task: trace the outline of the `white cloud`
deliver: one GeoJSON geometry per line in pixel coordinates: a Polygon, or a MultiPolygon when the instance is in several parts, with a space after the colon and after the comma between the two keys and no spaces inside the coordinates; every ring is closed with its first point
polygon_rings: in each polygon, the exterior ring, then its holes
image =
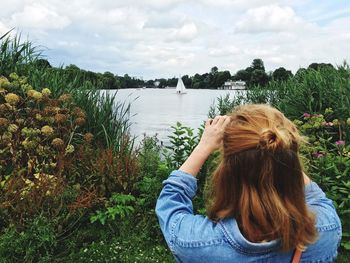
{"type": "Polygon", "coordinates": [[[9,28],[0,21],[0,36],[1,36],[6,33],[11,29],[9,28]]]}
{"type": "Polygon", "coordinates": [[[180,28],[172,30],[170,37],[167,38],[168,41],[174,41],[187,42],[191,41],[197,36],[198,32],[198,30],[196,24],[192,22],[188,22],[188,23],[183,24],[180,28]]]}
{"type": "Polygon", "coordinates": [[[10,24],[17,27],[25,28],[48,29],[62,29],[70,24],[70,20],[65,16],[60,15],[56,12],[40,4],[34,3],[29,5],[24,6],[23,11],[17,12],[11,15],[10,24]]]}
{"type": "MultiPolygon", "coordinates": [[[[219,70],[229,69],[233,74],[238,70],[249,66],[254,58],[262,58],[268,71],[281,66],[295,71],[300,66],[306,66],[312,62],[324,62],[339,63],[344,59],[350,60],[350,19],[346,12],[340,12],[335,6],[332,10],[329,5],[317,5],[317,11],[309,8],[316,5],[316,0],[299,0],[295,1],[279,0],[165,0],[98,0],[1,0],[0,21],[0,33],[14,27],[39,45],[47,47],[46,55],[53,65],[68,64],[72,63],[89,70],[100,71],[109,71],[120,75],[143,76],[144,78],[169,77],[180,74],[192,74],[208,72],[212,66],[218,66],[219,70]],[[342,19],[335,19],[338,14],[342,15],[342,19]],[[316,23],[321,17],[322,24],[316,23]]],[[[350,5],[342,10],[349,10],[350,5]]]]}
{"type": "Polygon", "coordinates": [[[249,9],[240,21],[236,23],[235,28],[236,32],[251,33],[268,32],[272,32],[291,31],[297,30],[306,26],[306,22],[302,18],[298,17],[292,8],[287,6],[282,7],[277,5],[269,5],[253,9],[249,9]]]}
{"type": "Polygon", "coordinates": [[[234,55],[238,54],[241,50],[235,46],[231,45],[227,45],[229,46],[223,46],[220,48],[210,48],[208,54],[213,57],[221,57],[230,55],[234,55]]]}

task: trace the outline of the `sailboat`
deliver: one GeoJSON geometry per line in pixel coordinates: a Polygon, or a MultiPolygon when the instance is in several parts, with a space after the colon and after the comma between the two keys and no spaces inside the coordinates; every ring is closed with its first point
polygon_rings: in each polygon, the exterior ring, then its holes
{"type": "Polygon", "coordinates": [[[183,94],[187,93],[186,90],[186,89],[181,77],[179,77],[178,80],[176,88],[176,93],[179,94],[183,94]]]}

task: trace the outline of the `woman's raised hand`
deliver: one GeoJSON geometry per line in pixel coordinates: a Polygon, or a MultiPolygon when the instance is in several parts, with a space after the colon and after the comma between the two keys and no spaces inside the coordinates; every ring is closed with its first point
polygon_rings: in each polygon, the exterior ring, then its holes
{"type": "Polygon", "coordinates": [[[223,115],[225,116],[217,116],[213,119],[209,119],[206,121],[205,128],[198,146],[199,147],[204,151],[208,151],[208,154],[210,154],[216,150],[219,149],[222,144],[223,137],[224,131],[226,127],[230,122],[231,120],[229,116],[223,115]]]}

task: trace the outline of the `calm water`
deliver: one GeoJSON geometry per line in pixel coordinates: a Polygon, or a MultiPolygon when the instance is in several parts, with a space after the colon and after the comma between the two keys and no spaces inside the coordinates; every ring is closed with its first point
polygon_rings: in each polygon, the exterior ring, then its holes
{"type": "Polygon", "coordinates": [[[151,136],[156,134],[159,139],[166,143],[168,140],[167,136],[171,134],[172,129],[170,127],[174,125],[178,121],[185,125],[195,129],[199,127],[203,121],[207,120],[207,115],[210,107],[215,101],[218,96],[229,93],[232,98],[236,92],[232,90],[195,90],[187,89],[187,94],[179,95],[175,93],[175,89],[125,89],[116,91],[112,90],[106,91],[111,94],[118,92],[117,97],[117,101],[123,101],[132,102],[131,107],[131,121],[132,123],[131,132],[138,137],[138,142],[142,139],[144,134],[151,136]]]}

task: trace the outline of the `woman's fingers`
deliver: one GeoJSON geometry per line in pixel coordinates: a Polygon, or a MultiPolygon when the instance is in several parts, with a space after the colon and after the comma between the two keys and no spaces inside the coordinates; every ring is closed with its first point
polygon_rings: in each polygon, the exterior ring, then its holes
{"type": "Polygon", "coordinates": [[[213,120],[214,119],[208,119],[205,124],[205,128],[206,127],[210,126],[213,120]]]}
{"type": "Polygon", "coordinates": [[[227,115],[223,123],[223,128],[227,128],[225,127],[231,122],[231,118],[228,116],[227,115]]]}

